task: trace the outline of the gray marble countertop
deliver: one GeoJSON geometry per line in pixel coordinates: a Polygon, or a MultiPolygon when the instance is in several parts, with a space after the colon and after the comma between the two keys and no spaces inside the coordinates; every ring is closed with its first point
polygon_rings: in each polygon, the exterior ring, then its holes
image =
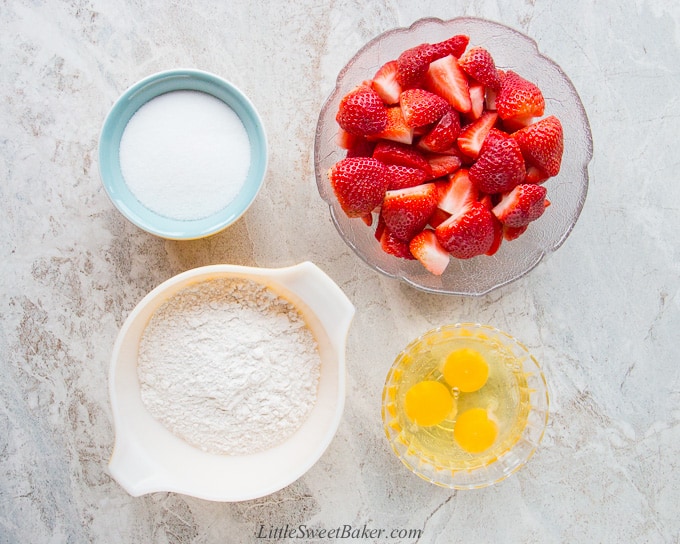
{"type": "Polygon", "coordinates": [[[680,128],[680,4],[672,0],[625,0],[621,2],[479,1],[411,1],[181,2],[105,0],[0,1],[0,404],[0,543],[148,542],[153,543],[239,543],[277,541],[257,536],[289,525],[331,529],[346,526],[420,531],[420,537],[384,538],[378,541],[438,543],[467,542],[677,542],[680,538],[680,348],[680,254],[676,235],[680,224],[677,141],[680,128]],[[493,19],[528,34],[570,76],[590,117],[595,149],[587,203],[567,243],[523,279],[480,298],[442,297],[421,292],[370,270],[340,241],[315,187],[312,153],[316,116],[340,69],[365,42],[382,32],[430,16],[446,19],[464,15],[493,19]],[[196,266],[223,262],[274,268],[306,260],[315,262],[338,283],[358,309],[348,339],[347,404],[338,433],[321,460],[301,479],[269,497],[235,504],[210,502],[170,492],[131,498],[106,472],[114,436],[107,387],[108,360],[120,325],[141,298],[165,279],[196,266]],[[151,73],[175,67],[199,68],[229,78],[251,98],[264,120],[269,135],[270,165],[264,188],[247,214],[225,232],[193,243],[158,239],[129,224],[114,208],[100,182],[97,163],[98,134],[107,111],[125,88],[151,73]],[[389,450],[380,423],[380,393],[386,372],[398,351],[412,338],[442,323],[471,320],[491,324],[523,340],[542,364],[552,393],[551,417],[542,446],[526,468],[498,485],[475,491],[453,491],[430,485],[408,472],[389,450]]]}

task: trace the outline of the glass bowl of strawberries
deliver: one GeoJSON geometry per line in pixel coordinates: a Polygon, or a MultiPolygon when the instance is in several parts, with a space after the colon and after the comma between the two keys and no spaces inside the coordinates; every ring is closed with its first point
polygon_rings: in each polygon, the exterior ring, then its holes
{"type": "Polygon", "coordinates": [[[446,21],[430,18],[419,20],[409,27],[389,31],[368,42],[339,73],[335,88],[322,107],[316,130],[314,155],[317,186],[321,197],[328,203],[333,223],[348,246],[373,269],[425,291],[445,294],[482,295],[524,276],[565,241],[578,219],[587,194],[588,165],[592,157],[592,137],[587,116],[576,90],[559,66],[539,52],[536,41],[499,23],[476,18],[459,18],[446,21]]]}

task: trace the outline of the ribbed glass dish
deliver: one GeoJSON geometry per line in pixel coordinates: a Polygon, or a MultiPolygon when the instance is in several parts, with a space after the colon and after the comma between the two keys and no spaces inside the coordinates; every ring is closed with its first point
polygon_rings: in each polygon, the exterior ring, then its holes
{"type": "Polygon", "coordinates": [[[534,40],[515,30],[496,22],[475,18],[458,18],[445,21],[433,18],[419,20],[409,27],[391,30],[376,37],[359,50],[340,72],[334,89],[323,105],[316,128],[314,156],[317,186],[320,196],[329,205],[331,218],[341,237],[356,254],[373,269],[425,291],[444,294],[467,295],[482,295],[524,276],[545,257],[559,248],[573,229],[585,202],[588,185],[588,165],[592,157],[592,137],[588,119],[582,103],[572,83],[556,63],[541,54],[534,40]],[[503,243],[496,255],[475,257],[467,260],[453,259],[442,276],[431,275],[419,262],[396,258],[383,252],[373,233],[360,219],[347,217],[340,208],[327,177],[327,170],[346,154],[337,144],[338,127],[335,117],[341,98],[362,81],[372,78],[379,67],[398,56],[404,50],[424,42],[434,43],[457,34],[468,34],[471,45],[483,46],[492,54],[498,68],[515,71],[541,88],[546,101],[546,115],[555,115],[561,120],[564,131],[564,153],[560,174],[545,182],[551,205],[543,216],[531,225],[527,232],[514,241],[503,243]]]}
{"type": "Polygon", "coordinates": [[[517,471],[532,457],[543,437],[549,414],[549,397],[547,383],[538,363],[522,344],[508,334],[490,326],[470,323],[443,326],[427,332],[410,343],[396,358],[387,375],[382,395],[382,415],[384,430],[390,445],[397,457],[416,475],[436,485],[457,489],[471,489],[485,487],[501,481],[517,471]],[[441,360],[450,349],[471,348],[485,354],[490,368],[488,381],[484,387],[490,387],[489,394],[468,393],[468,400],[463,398],[466,393],[453,392],[457,400],[453,412],[446,420],[432,427],[418,428],[405,414],[405,396],[410,387],[422,380],[434,380],[444,384],[441,368],[441,360]],[[499,432],[495,441],[489,449],[479,453],[470,453],[461,449],[453,438],[456,419],[463,411],[472,407],[483,408],[497,414],[499,432]]]}

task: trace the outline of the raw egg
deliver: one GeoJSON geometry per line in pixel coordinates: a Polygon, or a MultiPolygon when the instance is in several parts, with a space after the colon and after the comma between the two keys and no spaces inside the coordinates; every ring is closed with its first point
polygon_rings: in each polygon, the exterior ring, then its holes
{"type": "Polygon", "coordinates": [[[442,422],[452,411],[454,407],[454,400],[451,394],[445,385],[439,382],[431,380],[426,380],[417,383],[411,387],[406,393],[404,403],[405,412],[408,418],[417,424],[423,426],[433,426],[442,422]]]}
{"type": "Polygon", "coordinates": [[[489,374],[489,367],[483,356],[476,350],[468,348],[463,348],[451,352],[446,359],[443,368],[443,374],[446,381],[451,387],[456,388],[461,392],[466,393],[477,391],[483,387],[487,381],[489,374]]]}
{"type": "Polygon", "coordinates": [[[459,415],[454,425],[454,437],[459,446],[466,451],[470,453],[481,453],[490,447],[496,439],[498,432],[498,426],[489,416],[486,410],[482,408],[474,408],[466,411],[459,415]]]}

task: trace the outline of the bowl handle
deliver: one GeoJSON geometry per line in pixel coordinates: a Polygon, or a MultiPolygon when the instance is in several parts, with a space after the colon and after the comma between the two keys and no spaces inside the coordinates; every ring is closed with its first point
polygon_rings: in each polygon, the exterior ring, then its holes
{"type": "Polygon", "coordinates": [[[109,473],[131,496],[136,497],[153,492],[167,490],[168,477],[158,464],[151,459],[143,448],[134,441],[118,432],[116,436],[113,452],[108,465],[109,473]]]}
{"type": "Polygon", "coordinates": [[[328,333],[329,337],[334,349],[340,351],[344,350],[344,346],[351,322],[355,313],[355,307],[338,285],[324,272],[313,263],[306,261],[290,267],[278,269],[278,279],[280,283],[299,295],[316,315],[328,333]]]}

